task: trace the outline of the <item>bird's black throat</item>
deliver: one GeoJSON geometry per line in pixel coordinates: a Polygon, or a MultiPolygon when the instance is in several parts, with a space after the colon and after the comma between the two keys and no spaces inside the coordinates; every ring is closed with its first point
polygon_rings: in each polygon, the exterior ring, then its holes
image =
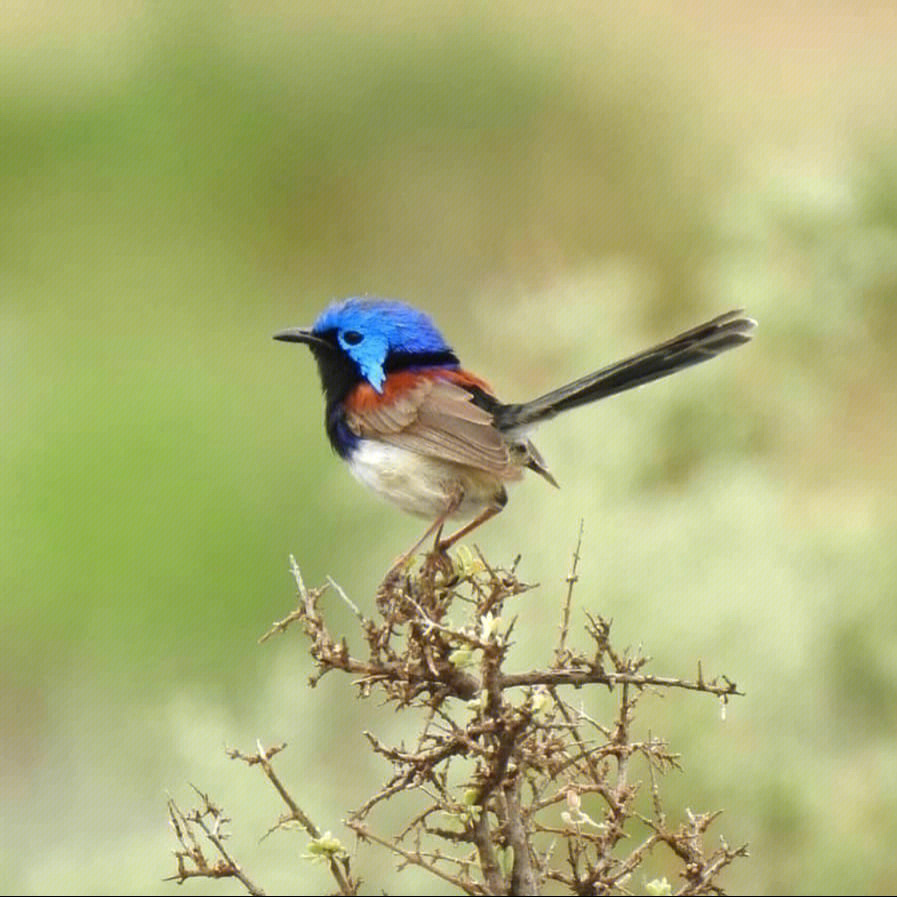
{"type": "Polygon", "coordinates": [[[332,447],[343,459],[347,458],[358,441],[358,437],[350,430],[346,421],[343,402],[350,391],[362,378],[355,363],[336,345],[328,341],[308,344],[317,363],[325,401],[325,428],[332,447]]]}
{"type": "MultiPolygon", "coordinates": [[[[317,363],[325,401],[325,424],[328,437],[333,448],[341,457],[346,458],[358,442],[358,438],[348,426],[343,403],[353,388],[366,380],[355,363],[337,343],[335,334],[319,334],[320,340],[308,344],[317,363]]],[[[459,367],[459,359],[450,349],[433,352],[389,352],[384,365],[384,372],[388,374],[399,371],[432,367],[459,367]]]]}

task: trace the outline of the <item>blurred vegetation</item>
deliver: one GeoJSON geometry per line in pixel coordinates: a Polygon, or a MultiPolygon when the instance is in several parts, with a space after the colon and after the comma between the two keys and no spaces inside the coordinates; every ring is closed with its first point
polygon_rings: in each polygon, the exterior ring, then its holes
{"type": "MultiPolygon", "coordinates": [[[[523,574],[546,584],[545,598],[517,633],[521,665],[545,635],[581,517],[586,519],[582,588],[624,635],[685,676],[696,658],[732,674],[749,695],[725,723],[658,701],[657,720],[688,757],[707,756],[680,776],[681,802],[724,807],[731,840],[751,842],[753,859],[732,872],[732,891],[888,893],[897,874],[897,755],[893,752],[897,567],[897,394],[892,368],[897,326],[897,144],[892,14],[838,4],[781,11],[732,4],[732,19],[658,1],[640,18],[607,6],[451,3],[437,13],[402,0],[359,7],[277,3],[7,3],[0,12],[0,407],[5,425],[0,458],[0,578],[4,601],[0,671],[3,819],[0,875],[10,892],[167,892],[163,790],[202,770],[222,782],[222,743],[289,740],[316,819],[329,828],[381,772],[356,762],[359,721],[381,732],[392,723],[359,713],[348,690],[327,682],[309,693],[303,657],[255,646],[255,639],[292,599],[285,558],[293,551],[313,582],[332,573],[359,603],[420,527],[361,491],[325,446],[315,371],[307,358],[269,340],[275,329],[309,321],[331,297],[367,292],[407,298],[432,312],[464,359],[510,400],[547,388],[727,308],[744,305],[762,324],[753,345],[703,368],[546,425],[538,443],[564,488],[558,494],[530,481],[516,490],[506,512],[478,536],[492,557],[523,553],[523,574]]],[[[313,874],[273,837],[258,847],[289,882],[313,874]]],[[[222,794],[222,802],[258,831],[272,810],[222,794]]]]}

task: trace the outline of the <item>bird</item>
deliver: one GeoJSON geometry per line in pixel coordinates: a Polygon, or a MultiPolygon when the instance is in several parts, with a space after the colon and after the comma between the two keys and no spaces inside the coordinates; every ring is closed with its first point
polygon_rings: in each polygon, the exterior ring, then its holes
{"type": "Polygon", "coordinates": [[[324,399],[325,432],[333,449],[360,482],[405,511],[429,519],[432,523],[413,547],[395,562],[399,567],[435,532],[437,549],[442,553],[503,509],[508,501],[507,484],[520,480],[528,469],[554,485],[559,485],[529,436],[531,429],[558,414],[650,382],[705,361],[751,340],[756,323],[739,309],[722,314],[668,340],[527,401],[509,404],[498,400],[487,381],[463,367],[457,355],[427,313],[399,300],[354,296],[331,303],[309,327],[293,327],[274,334],[276,340],[306,344],[317,362],[324,399]],[[440,538],[446,520],[458,517],[470,521],[447,538],[440,538]]]}

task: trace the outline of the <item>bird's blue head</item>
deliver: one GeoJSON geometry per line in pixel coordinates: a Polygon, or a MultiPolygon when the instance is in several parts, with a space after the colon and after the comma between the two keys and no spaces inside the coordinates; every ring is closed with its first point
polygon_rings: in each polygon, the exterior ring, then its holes
{"type": "Polygon", "coordinates": [[[276,334],[275,339],[307,343],[316,356],[324,388],[329,400],[342,398],[354,383],[364,380],[380,393],[389,371],[436,365],[458,367],[458,359],[428,315],[404,303],[394,300],[353,297],[331,304],[317,319],[310,329],[295,328],[276,334]]]}
{"type": "MultiPolygon", "coordinates": [[[[360,374],[380,393],[388,370],[408,366],[416,361],[425,363],[434,360],[432,356],[444,356],[452,353],[450,348],[429,317],[424,313],[403,303],[393,300],[351,298],[331,305],[316,320],[311,330],[312,334],[330,340],[355,363],[360,374]]],[[[444,363],[445,359],[441,357],[437,361],[444,363]]]]}

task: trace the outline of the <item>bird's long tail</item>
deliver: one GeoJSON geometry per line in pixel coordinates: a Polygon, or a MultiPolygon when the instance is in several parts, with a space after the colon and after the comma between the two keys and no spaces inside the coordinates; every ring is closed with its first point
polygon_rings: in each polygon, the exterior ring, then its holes
{"type": "Polygon", "coordinates": [[[740,310],[731,311],[640,353],[588,375],[526,403],[503,405],[495,411],[495,420],[499,429],[508,431],[538,423],[561,412],[641,385],[710,359],[725,351],[749,341],[756,323],[740,310]]]}

